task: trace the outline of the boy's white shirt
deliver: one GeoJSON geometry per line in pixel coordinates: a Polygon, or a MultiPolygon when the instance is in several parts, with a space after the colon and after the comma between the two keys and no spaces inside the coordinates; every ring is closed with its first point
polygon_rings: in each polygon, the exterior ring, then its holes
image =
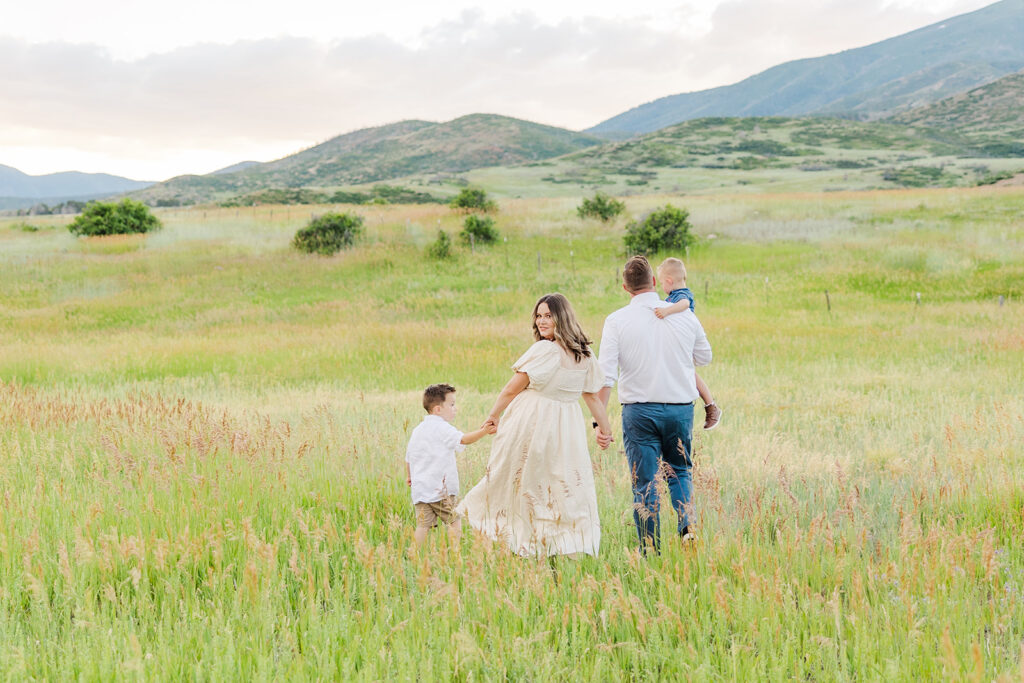
{"type": "Polygon", "coordinates": [[[455,453],[463,451],[465,446],[460,442],[464,434],[439,415],[425,415],[422,422],[413,429],[407,448],[406,459],[410,469],[412,503],[425,502],[435,502],[459,493],[459,481],[455,457],[455,453]]]}

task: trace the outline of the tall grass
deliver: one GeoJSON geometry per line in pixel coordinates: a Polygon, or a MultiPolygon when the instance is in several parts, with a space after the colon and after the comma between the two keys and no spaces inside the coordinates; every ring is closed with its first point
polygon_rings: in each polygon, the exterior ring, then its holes
{"type": "MultiPolygon", "coordinates": [[[[439,265],[422,257],[438,223],[452,231],[459,219],[440,207],[369,208],[367,243],[333,258],[301,257],[286,245],[307,216],[283,207],[166,212],[164,231],[131,244],[63,240],[57,231],[0,230],[0,633],[2,669],[8,678],[654,679],[1017,679],[1024,676],[1024,432],[1023,193],[988,190],[683,199],[705,241],[686,255],[699,314],[717,356],[704,374],[726,412],[718,431],[694,434],[698,545],[667,543],[662,557],[637,556],[622,444],[593,454],[603,535],[600,557],[550,563],[519,559],[468,534],[452,549],[438,533],[421,553],[411,552],[413,521],[401,457],[409,431],[420,419],[418,394],[427,383],[450,380],[459,390],[461,428],[476,426],[530,338],[528,314],[537,295],[558,289],[570,297],[595,338],[605,315],[627,301],[615,278],[622,261],[620,227],[577,220],[574,199],[505,202],[497,226],[510,240],[439,265]]],[[[464,487],[484,474],[487,441],[459,456],[464,487]]],[[[665,196],[629,200],[631,213],[664,203],[665,196]]]]}

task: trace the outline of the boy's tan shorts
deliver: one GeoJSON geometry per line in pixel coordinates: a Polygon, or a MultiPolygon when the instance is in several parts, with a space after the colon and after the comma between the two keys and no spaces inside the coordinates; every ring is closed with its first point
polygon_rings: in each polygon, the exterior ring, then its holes
{"type": "Polygon", "coordinates": [[[418,527],[433,528],[439,520],[448,525],[456,524],[461,517],[455,510],[457,503],[456,496],[453,495],[435,502],[419,502],[415,503],[416,518],[418,527]]]}

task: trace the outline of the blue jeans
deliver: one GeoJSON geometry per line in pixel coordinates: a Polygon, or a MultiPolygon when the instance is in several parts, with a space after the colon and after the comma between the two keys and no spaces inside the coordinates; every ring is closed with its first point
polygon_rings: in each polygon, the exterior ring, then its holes
{"type": "Polygon", "coordinates": [[[691,441],[693,418],[693,405],[656,403],[623,404],[622,412],[623,432],[626,455],[631,474],[634,499],[634,517],[642,552],[652,545],[657,552],[660,548],[659,496],[654,479],[661,463],[665,464],[664,475],[668,486],[673,508],[677,512],[679,533],[690,523],[686,512],[692,501],[691,456],[691,441]]]}

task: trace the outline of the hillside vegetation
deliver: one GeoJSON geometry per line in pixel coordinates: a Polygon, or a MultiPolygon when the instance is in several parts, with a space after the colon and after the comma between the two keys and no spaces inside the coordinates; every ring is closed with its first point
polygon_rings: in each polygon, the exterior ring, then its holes
{"type": "MultiPolygon", "coordinates": [[[[464,174],[469,181],[509,193],[575,195],[599,189],[618,195],[665,191],[687,194],[730,191],[822,191],[880,189],[903,187],[939,187],[976,185],[995,177],[1024,170],[1024,150],[1011,146],[988,146],[990,139],[943,130],[885,122],[866,122],[820,117],[788,118],[726,118],[714,117],[684,122],[641,137],[591,148],[554,160],[511,169],[490,169],[464,174]]],[[[1003,133],[991,133],[991,139],[1005,140],[1003,133]]]]}
{"type": "Polygon", "coordinates": [[[453,174],[481,167],[507,165],[550,158],[601,143],[600,139],[580,133],[497,115],[475,114],[443,123],[408,121],[349,133],[276,161],[214,176],[189,176],[173,179],[136,195],[152,202],[196,203],[268,189],[299,188],[333,188],[370,183],[416,174],[453,174]]]}
{"type": "Polygon", "coordinates": [[[890,118],[890,122],[916,128],[922,127],[959,140],[974,150],[988,153],[992,156],[1009,156],[1024,157],[1024,72],[1018,72],[981,87],[948,98],[936,103],[907,111],[890,118]]]}

